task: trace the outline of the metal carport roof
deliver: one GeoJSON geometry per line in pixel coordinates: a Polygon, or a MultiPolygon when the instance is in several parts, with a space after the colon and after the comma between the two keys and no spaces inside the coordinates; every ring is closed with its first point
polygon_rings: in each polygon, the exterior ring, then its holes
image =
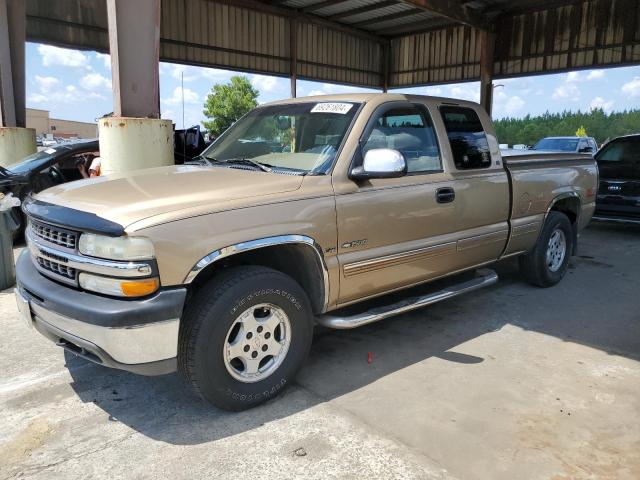
{"type": "MultiPolygon", "coordinates": [[[[199,65],[369,87],[399,87],[479,80],[482,37],[494,38],[493,72],[496,78],[565,71],[578,69],[636,64],[640,61],[639,1],[634,0],[354,0],[162,0],[160,35],[160,59],[165,61],[199,65]]],[[[107,17],[104,0],[27,0],[27,40],[75,48],[108,52],[107,17]]]]}

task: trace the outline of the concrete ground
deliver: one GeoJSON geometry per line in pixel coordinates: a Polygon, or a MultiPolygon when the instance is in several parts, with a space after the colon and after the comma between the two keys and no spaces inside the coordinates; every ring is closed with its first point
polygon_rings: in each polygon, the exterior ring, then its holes
{"type": "Polygon", "coordinates": [[[68,356],[21,323],[10,291],[0,292],[0,452],[0,479],[17,478],[262,478],[296,478],[553,479],[640,479],[640,228],[595,224],[582,235],[580,256],[573,259],[567,278],[554,289],[536,289],[520,281],[513,261],[497,266],[502,282],[488,289],[352,331],[323,331],[316,337],[310,358],[296,383],[281,397],[247,413],[231,414],[209,407],[186,393],[176,375],[148,378],[110,370],[68,356]],[[374,362],[366,362],[370,351],[374,362]]]}

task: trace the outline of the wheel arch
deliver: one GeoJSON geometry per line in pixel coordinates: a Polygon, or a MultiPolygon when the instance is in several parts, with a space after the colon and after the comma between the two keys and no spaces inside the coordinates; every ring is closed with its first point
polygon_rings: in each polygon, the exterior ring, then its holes
{"type": "Polygon", "coordinates": [[[233,266],[246,265],[258,265],[274,269],[288,275],[298,282],[307,294],[311,302],[313,313],[323,313],[327,310],[329,294],[329,280],[328,271],[321,248],[317,242],[310,237],[302,235],[285,235],[281,236],[263,238],[231,245],[211,252],[195,264],[183,282],[189,285],[191,291],[195,291],[208,280],[222,271],[233,266]]]}
{"type": "Polygon", "coordinates": [[[573,232],[573,249],[571,253],[574,256],[577,252],[577,243],[579,219],[581,210],[581,200],[577,192],[571,191],[573,192],[565,192],[555,197],[550,203],[545,216],[545,221],[551,211],[556,211],[562,213],[567,216],[571,223],[573,232]]]}

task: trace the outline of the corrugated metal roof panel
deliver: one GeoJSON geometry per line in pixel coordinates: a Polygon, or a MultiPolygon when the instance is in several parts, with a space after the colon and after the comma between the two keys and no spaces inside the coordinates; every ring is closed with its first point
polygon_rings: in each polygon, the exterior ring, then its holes
{"type": "MultiPolygon", "coordinates": [[[[390,86],[402,86],[477,80],[479,75],[479,31],[432,13],[422,12],[399,18],[392,17],[414,6],[391,6],[388,0],[346,0],[334,3],[317,0],[286,0],[274,13],[266,2],[262,8],[247,8],[259,4],[245,0],[162,0],[161,60],[280,75],[290,75],[290,12],[281,7],[301,8],[322,3],[325,7],[298,19],[298,75],[307,79],[367,86],[381,86],[384,68],[381,42],[360,32],[347,33],[349,24],[381,35],[395,35],[408,31],[425,31],[391,39],[390,47],[390,86]],[[337,26],[316,20],[324,16],[385,2],[384,7],[350,16],[339,16],[337,26]]],[[[466,5],[499,16],[495,22],[497,36],[495,62],[495,76],[504,77],[640,63],[640,2],[636,0],[566,0],[566,4],[559,4],[558,0],[474,0],[466,5]]],[[[27,0],[27,40],[106,52],[108,45],[105,2],[92,0],[57,0],[53,2],[27,0]]]]}

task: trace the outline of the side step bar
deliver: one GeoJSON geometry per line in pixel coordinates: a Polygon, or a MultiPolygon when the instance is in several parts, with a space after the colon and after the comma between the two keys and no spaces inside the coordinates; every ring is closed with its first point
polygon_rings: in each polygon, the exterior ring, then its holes
{"type": "Polygon", "coordinates": [[[321,325],[329,328],[338,329],[350,329],[371,323],[393,316],[407,312],[463,294],[472,291],[495,284],[498,280],[498,275],[492,270],[486,269],[482,269],[477,271],[474,279],[463,282],[426,295],[411,298],[356,314],[349,316],[343,316],[327,314],[316,317],[317,322],[321,325]]]}

